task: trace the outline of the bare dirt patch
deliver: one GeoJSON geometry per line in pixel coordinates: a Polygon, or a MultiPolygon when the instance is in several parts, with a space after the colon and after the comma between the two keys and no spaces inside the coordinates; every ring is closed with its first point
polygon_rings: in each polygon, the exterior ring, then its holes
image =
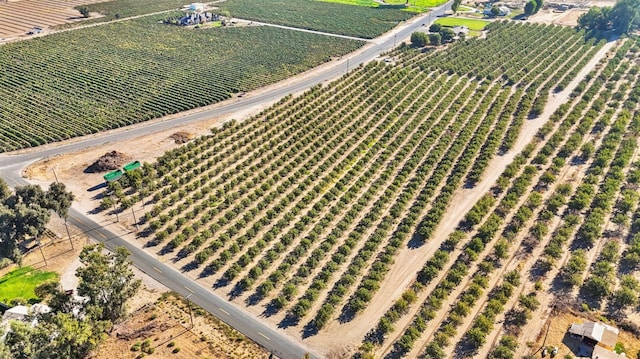
{"type": "Polygon", "coordinates": [[[83,20],[78,11],[73,8],[79,5],[101,2],[103,0],[68,0],[62,1],[40,0],[22,0],[16,1],[0,2],[0,39],[5,38],[12,40],[27,39],[31,37],[25,34],[36,26],[41,28],[45,32],[52,26],[83,20]]]}
{"type": "Polygon", "coordinates": [[[188,303],[169,292],[161,296],[151,292],[142,292],[138,297],[142,297],[148,303],[142,306],[125,322],[116,326],[107,339],[93,356],[98,359],[133,358],[139,357],[144,349],[149,357],[166,358],[268,358],[268,352],[227,325],[214,318],[203,310],[191,304],[194,325],[191,329],[188,303]]]}
{"type": "Polygon", "coordinates": [[[586,13],[588,9],[571,9],[567,11],[562,12],[558,11],[554,11],[549,9],[539,11],[538,13],[529,17],[529,21],[537,23],[552,24],[567,26],[576,26],[578,17],[584,13],[586,13]]]}

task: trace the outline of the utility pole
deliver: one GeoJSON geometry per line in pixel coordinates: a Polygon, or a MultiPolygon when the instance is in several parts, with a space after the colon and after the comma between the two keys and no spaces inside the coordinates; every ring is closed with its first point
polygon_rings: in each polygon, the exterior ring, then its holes
{"type": "Polygon", "coordinates": [[[39,239],[38,238],[37,243],[44,261],[46,267],[48,265],[44,254],[43,252],[41,243],[39,239]]]}
{"type": "MultiPolygon", "coordinates": [[[[64,222],[64,223],[68,237],[72,249],[73,251],[74,247],[70,234],[69,228],[68,227],[67,218],[65,215],[64,222]]],[[[53,172],[56,183],[60,183],[59,182],[55,169],[52,168],[52,172],[53,172]]]]}
{"type": "Polygon", "coordinates": [[[112,202],[113,210],[116,216],[116,222],[119,222],[119,218],[117,208],[115,202],[116,201],[113,201],[113,195],[110,196],[110,197],[112,200],[112,202]]]}
{"type": "Polygon", "coordinates": [[[138,223],[135,215],[135,210],[134,212],[133,205],[131,208],[133,216],[134,222],[136,229],[137,232],[139,229],[138,223]]]}
{"type": "Polygon", "coordinates": [[[194,325],[193,320],[193,316],[191,307],[190,303],[191,303],[189,299],[193,292],[186,297],[184,298],[186,299],[188,303],[189,315],[190,315],[191,329],[193,329],[194,325]]]}

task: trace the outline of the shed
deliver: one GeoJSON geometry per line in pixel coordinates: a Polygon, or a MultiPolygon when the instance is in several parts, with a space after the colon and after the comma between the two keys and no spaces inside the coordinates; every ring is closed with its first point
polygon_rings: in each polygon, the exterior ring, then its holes
{"type": "Polygon", "coordinates": [[[193,3],[189,5],[189,10],[194,11],[204,11],[205,7],[205,4],[203,3],[193,3]]]}
{"type": "Polygon", "coordinates": [[[592,359],[621,359],[626,358],[626,355],[622,354],[617,354],[617,353],[604,348],[599,346],[595,346],[593,352],[591,356],[592,359]]]}
{"type": "Polygon", "coordinates": [[[582,324],[572,324],[569,329],[569,333],[588,339],[595,342],[594,344],[600,344],[607,347],[613,348],[616,344],[619,332],[619,329],[610,326],[602,323],[590,322],[586,322],[582,324]]]}
{"type": "Polygon", "coordinates": [[[15,320],[23,320],[29,313],[29,308],[25,306],[21,305],[18,305],[6,310],[2,318],[2,321],[15,320]]]}

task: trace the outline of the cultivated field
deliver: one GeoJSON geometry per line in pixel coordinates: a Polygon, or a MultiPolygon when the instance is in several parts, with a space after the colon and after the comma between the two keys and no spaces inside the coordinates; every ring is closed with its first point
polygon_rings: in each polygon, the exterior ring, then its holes
{"type": "Polygon", "coordinates": [[[358,6],[339,3],[317,1],[313,0],[227,0],[216,5],[221,9],[229,11],[233,17],[238,18],[271,23],[364,38],[374,38],[393,28],[401,21],[407,20],[414,15],[399,8],[377,7],[358,6]]]}
{"type": "Polygon", "coordinates": [[[81,20],[81,14],[73,7],[79,5],[102,1],[100,0],[20,0],[22,1],[0,2],[0,39],[4,37],[11,37],[25,34],[34,27],[48,28],[65,23],[81,20]]]}
{"type": "Polygon", "coordinates": [[[0,152],[34,146],[119,127],[218,102],[240,92],[252,90],[288,77],[350,52],[361,46],[363,42],[263,26],[199,29],[182,28],[158,23],[164,17],[153,16],[72,31],[0,46],[0,66],[3,70],[0,80],[0,152]]]}
{"type": "MultiPolygon", "coordinates": [[[[447,274],[458,277],[449,283],[470,283],[478,261],[483,258],[495,231],[476,239],[474,229],[506,193],[509,203],[499,207],[506,215],[526,198],[539,168],[525,165],[536,147],[532,144],[513,163],[494,190],[479,202],[475,221],[471,215],[451,239],[433,237],[456,193],[481,181],[496,154],[508,154],[515,145],[525,121],[539,117],[552,93],[563,90],[604,44],[585,39],[583,34],[568,28],[510,23],[491,23],[487,39],[462,42],[444,51],[423,53],[405,48],[389,55],[396,65],[373,62],[326,86],[314,88],[298,98],[284,97],[279,104],[241,123],[232,123],[169,153],[111,187],[122,209],[146,203],[142,232],[151,251],[202,282],[298,336],[318,345],[318,350],[352,345],[360,340],[387,309],[389,327],[383,325],[366,336],[365,349],[395,356],[419,354],[429,335],[425,327],[403,330],[436,284],[447,274]],[[420,275],[407,291],[402,311],[395,307],[392,294],[398,292],[398,279],[386,278],[391,268],[414,265],[403,269],[413,273],[427,260],[439,263],[432,270],[420,275]],[[396,264],[398,253],[427,246],[434,249],[443,246],[433,259],[419,258],[396,264]],[[518,177],[516,189],[509,188],[513,179],[518,177]],[[451,270],[455,258],[463,258],[451,270]]],[[[511,264],[516,247],[505,240],[505,264],[495,271],[488,263],[481,266],[486,278],[499,278],[511,264]]],[[[448,284],[432,298],[457,300],[457,286],[448,284]]],[[[512,274],[509,279],[514,287],[529,282],[512,274]]],[[[490,216],[493,226],[500,227],[504,218],[497,214],[490,216]]],[[[458,341],[465,331],[454,328],[458,341]]],[[[484,286],[495,285],[498,279],[492,279],[484,286]]],[[[531,201],[543,201],[541,193],[531,201]]],[[[453,344],[442,350],[458,350],[453,344]]]]}
{"type": "MultiPolygon", "coordinates": [[[[445,239],[434,238],[440,247],[426,262],[411,284],[366,337],[361,350],[386,358],[407,357],[441,358],[474,356],[502,358],[528,354],[540,349],[526,345],[535,342],[551,309],[556,308],[552,313],[562,313],[562,308],[581,308],[600,320],[612,320],[613,324],[634,331],[638,341],[638,310],[640,247],[638,207],[640,172],[637,151],[640,122],[637,112],[640,99],[638,53],[640,46],[635,40],[629,40],[620,47],[611,60],[602,64],[576,87],[569,102],[562,105],[539,131],[536,137],[502,174],[491,190],[474,207],[445,239]]],[[[628,352],[628,357],[635,357],[635,352],[628,352]]],[[[563,347],[562,354],[571,354],[563,347]]]]}

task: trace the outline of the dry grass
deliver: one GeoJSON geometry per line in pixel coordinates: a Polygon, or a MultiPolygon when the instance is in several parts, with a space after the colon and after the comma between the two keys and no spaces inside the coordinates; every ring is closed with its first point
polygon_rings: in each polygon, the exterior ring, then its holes
{"type": "Polygon", "coordinates": [[[182,358],[186,359],[199,358],[267,358],[270,354],[262,348],[233,329],[192,304],[194,316],[194,328],[190,329],[189,311],[186,302],[169,292],[160,297],[157,301],[151,302],[134,313],[130,319],[115,328],[93,357],[97,359],[108,359],[135,358],[141,356],[141,350],[131,350],[138,342],[140,346],[147,340],[153,351],[152,355],[146,354],[147,357],[160,358],[182,358]]]}
{"type": "MultiPolygon", "coordinates": [[[[568,355],[575,357],[577,353],[572,352],[570,347],[562,342],[568,329],[572,323],[581,323],[587,321],[598,321],[599,317],[591,313],[579,312],[572,310],[562,310],[556,315],[550,317],[542,328],[538,336],[535,344],[531,342],[531,353],[535,353],[539,348],[546,347],[556,347],[559,349],[557,357],[562,358],[568,355]]],[[[635,337],[634,335],[625,331],[621,330],[618,338],[618,342],[622,343],[627,352],[626,353],[627,358],[636,358],[640,351],[640,338],[635,337]]],[[[607,323],[615,327],[615,323],[607,323]]]]}

